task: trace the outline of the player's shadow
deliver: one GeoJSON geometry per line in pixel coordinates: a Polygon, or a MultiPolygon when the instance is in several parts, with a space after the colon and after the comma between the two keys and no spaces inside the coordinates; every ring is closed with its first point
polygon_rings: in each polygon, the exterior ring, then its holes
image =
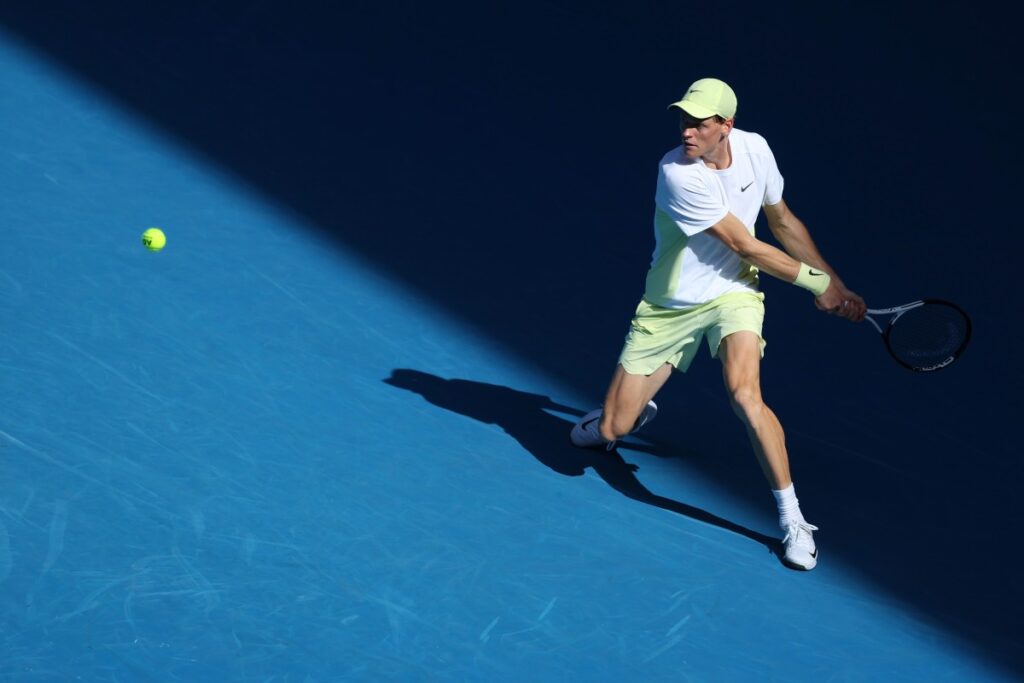
{"type": "MultiPolygon", "coordinates": [[[[556,472],[568,476],[580,476],[589,466],[612,488],[628,497],[746,537],[763,545],[778,556],[782,554],[779,540],[762,534],[693,506],[652,493],[636,477],[637,465],[626,462],[618,450],[582,449],[570,445],[568,436],[572,423],[547,411],[552,411],[581,417],[583,411],[556,403],[546,396],[516,390],[503,386],[461,379],[445,379],[419,370],[397,369],[385,380],[387,384],[419,394],[432,404],[488,424],[496,424],[517,441],[540,462],[556,472]]],[[[629,449],[656,454],[651,447],[630,442],[629,449]]]]}

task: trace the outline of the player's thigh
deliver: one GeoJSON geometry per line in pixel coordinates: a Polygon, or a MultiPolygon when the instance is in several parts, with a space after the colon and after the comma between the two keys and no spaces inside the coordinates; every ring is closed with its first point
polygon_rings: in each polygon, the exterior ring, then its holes
{"type": "Polygon", "coordinates": [[[714,314],[715,320],[709,327],[707,336],[711,354],[720,358],[727,387],[733,393],[739,390],[759,392],[760,364],[766,345],[762,332],[764,313],[763,294],[745,292],[728,295],[720,300],[714,314]]]}
{"type": "Polygon", "coordinates": [[[760,335],[752,331],[744,330],[730,334],[722,339],[718,349],[718,356],[722,363],[723,377],[727,390],[734,396],[740,392],[760,396],[760,366],[762,354],[762,341],[760,335]]]}

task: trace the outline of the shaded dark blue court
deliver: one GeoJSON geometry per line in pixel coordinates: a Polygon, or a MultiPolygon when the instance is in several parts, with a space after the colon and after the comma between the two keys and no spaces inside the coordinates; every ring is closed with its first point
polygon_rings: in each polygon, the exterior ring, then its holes
{"type": "Polygon", "coordinates": [[[1009,29],[977,7],[948,5],[828,8],[807,4],[696,7],[667,3],[309,3],[297,8],[271,0],[209,4],[60,3],[0,9],[0,681],[1009,681],[1024,678],[1018,544],[1022,469],[1017,440],[1017,261],[1015,132],[1007,93],[1013,74],[1009,29]],[[676,119],[664,110],[695,78],[714,74],[739,93],[738,126],[766,136],[786,179],[785,197],[844,279],[876,308],[928,297],[951,298],[972,314],[976,334],[964,358],[940,373],[914,375],[891,362],[873,330],[819,314],[804,291],[767,278],[765,396],[785,425],[802,509],[817,526],[822,561],[813,573],[794,573],[780,565],[774,502],[722,390],[717,363],[702,356],[659,397],[659,420],[611,453],[580,451],[567,444],[570,424],[600,401],[648,265],[656,161],[677,141],[676,119]],[[164,251],[147,253],[138,238],[151,225],[168,233],[164,251]]]}

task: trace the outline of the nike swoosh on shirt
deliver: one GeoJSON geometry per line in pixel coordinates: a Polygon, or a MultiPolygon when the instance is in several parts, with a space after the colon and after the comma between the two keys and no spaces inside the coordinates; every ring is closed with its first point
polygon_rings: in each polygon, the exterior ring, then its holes
{"type": "Polygon", "coordinates": [[[745,186],[741,187],[741,192],[743,192],[750,187],[753,183],[752,181],[745,186]]]}

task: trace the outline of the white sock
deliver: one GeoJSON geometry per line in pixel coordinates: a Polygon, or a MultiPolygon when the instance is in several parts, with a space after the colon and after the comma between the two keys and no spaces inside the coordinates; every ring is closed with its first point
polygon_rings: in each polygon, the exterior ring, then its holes
{"type": "Polygon", "coordinates": [[[802,522],[804,521],[795,492],[795,488],[792,482],[789,486],[781,490],[772,490],[776,500],[779,514],[779,525],[784,530],[792,523],[802,522]]]}

